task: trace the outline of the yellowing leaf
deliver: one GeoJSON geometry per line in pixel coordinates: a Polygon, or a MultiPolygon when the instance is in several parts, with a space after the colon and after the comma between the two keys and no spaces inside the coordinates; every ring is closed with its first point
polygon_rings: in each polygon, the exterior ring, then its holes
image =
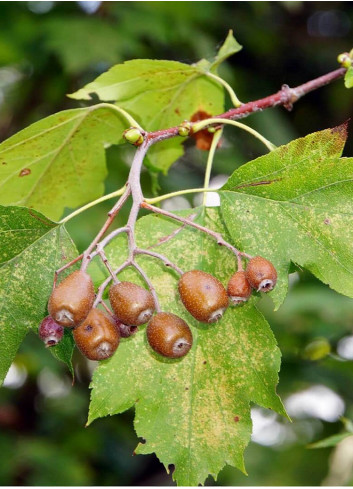
{"type": "Polygon", "coordinates": [[[309,270],[322,281],[340,293],[353,297],[353,158],[340,158],[346,138],[346,129],[344,125],[337,128],[321,131],[296,140],[239,168],[233,174],[220,192],[222,215],[234,242],[241,249],[253,255],[261,255],[273,262],[277,269],[279,277],[276,288],[270,293],[277,307],[281,304],[287,294],[288,272],[291,261],[309,270]]]}
{"type": "MultiPolygon", "coordinates": [[[[1,258],[0,275],[0,383],[2,383],[19,347],[25,336],[31,330],[37,332],[40,323],[47,314],[46,309],[48,299],[51,292],[54,276],[54,271],[75,256],[77,252],[71,240],[62,226],[58,226],[39,213],[30,209],[18,207],[6,207],[0,206],[0,254],[1,258]]],[[[73,347],[71,335],[66,335],[64,341],[52,349],[55,356],[65,362],[72,371],[71,358],[73,347]]]]}

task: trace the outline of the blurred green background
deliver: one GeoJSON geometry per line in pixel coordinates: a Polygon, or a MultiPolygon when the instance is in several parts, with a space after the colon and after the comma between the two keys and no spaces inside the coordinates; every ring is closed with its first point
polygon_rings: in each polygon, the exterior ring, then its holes
{"type": "MultiPolygon", "coordinates": [[[[56,111],[79,106],[65,97],[115,64],[131,58],[160,58],[192,63],[203,57],[211,59],[231,28],[244,49],[221,67],[221,74],[231,84],[243,102],[276,92],[284,82],[293,86],[337,68],[336,55],[352,48],[353,2],[42,2],[0,2],[0,140],[5,139],[31,123],[56,111]]],[[[292,424],[268,411],[253,406],[254,435],[245,454],[249,477],[228,466],[220,473],[217,485],[353,485],[353,436],[334,449],[308,450],[307,444],[343,430],[341,415],[353,420],[353,301],[337,294],[318,282],[308,273],[301,271],[290,275],[290,294],[280,310],[274,314],[270,300],[263,300],[261,305],[273,329],[283,354],[279,391],[293,420],[292,424]]],[[[133,428],[133,412],[97,421],[88,428],[84,429],[89,399],[89,381],[94,365],[75,353],[76,382],[72,388],[69,372],[50,355],[35,335],[28,335],[0,393],[0,485],[173,485],[171,479],[154,456],[132,456],[137,441],[133,428]]],[[[339,81],[307,96],[289,113],[279,107],[254,115],[246,121],[277,145],[309,133],[339,124],[350,118],[353,105],[353,93],[345,90],[339,81]]],[[[227,128],[215,160],[213,183],[218,185],[238,166],[262,153],[263,149],[250,135],[227,128]]],[[[202,185],[206,155],[188,141],[186,155],[173,166],[168,176],[158,176],[161,193],[202,185]]],[[[68,227],[79,249],[83,250],[96,233],[111,203],[105,203],[90,210],[70,222],[68,227]]],[[[133,150],[124,146],[107,150],[109,172],[105,192],[111,192],[125,183],[133,150]]],[[[158,178],[145,172],[143,182],[146,195],[151,195],[158,178]]],[[[197,199],[192,196],[168,203],[169,208],[197,205],[197,199]]],[[[350,137],[344,154],[353,155],[353,145],[350,137]]],[[[213,485],[213,479],[209,478],[206,485],[213,485]]]]}

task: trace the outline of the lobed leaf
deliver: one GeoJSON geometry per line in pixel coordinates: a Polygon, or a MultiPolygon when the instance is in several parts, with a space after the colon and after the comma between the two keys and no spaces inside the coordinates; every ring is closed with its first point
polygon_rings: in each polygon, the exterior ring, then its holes
{"type": "Polygon", "coordinates": [[[122,133],[127,124],[121,116],[110,109],[100,106],[90,108],[66,110],[53,115],[33,124],[0,144],[0,205],[20,205],[34,208],[52,219],[59,219],[63,213],[65,206],[74,208],[102,196],[104,189],[104,180],[107,174],[104,147],[122,142],[122,133]]]}
{"type": "MultiPolygon", "coordinates": [[[[224,94],[223,87],[213,80],[207,77],[207,71],[216,71],[218,65],[241,48],[230,31],[229,35],[217,54],[213,63],[203,60],[198,63],[190,65],[174,61],[140,59],[132,60],[114,66],[107,72],[102,74],[94,81],[69,96],[79,100],[91,100],[93,93],[103,101],[112,101],[130,113],[141,125],[146,131],[154,131],[178,125],[185,119],[190,119],[194,113],[201,111],[214,115],[221,113],[224,109],[224,94]]],[[[182,139],[174,138],[151,147],[146,162],[155,170],[167,172],[172,163],[183,154],[182,139]]]]}
{"type": "MultiPolygon", "coordinates": [[[[143,256],[138,261],[151,279],[155,287],[163,310],[174,313],[185,319],[192,329],[195,343],[186,357],[176,360],[167,359],[154,353],[147,344],[144,327],[140,327],[136,335],[122,341],[115,355],[109,360],[100,363],[94,374],[88,423],[99,417],[120,413],[133,406],[136,410],[135,427],[137,435],[145,440],[137,446],[136,453],[155,453],[168,470],[170,463],[176,467],[172,477],[181,485],[196,485],[203,482],[210,473],[215,478],[225,464],[230,464],[245,472],[243,452],[251,436],[250,401],[286,414],[279,398],[275,392],[280,362],[280,353],[268,324],[255,306],[256,297],[244,307],[228,309],[220,322],[212,325],[201,324],[192,318],[183,307],[177,291],[177,275],[154,258],[143,256]]],[[[194,229],[180,228],[180,224],[155,216],[149,216],[138,220],[137,237],[138,245],[163,253],[184,270],[201,269],[215,275],[225,284],[236,267],[234,256],[228,250],[220,249],[213,239],[194,229]],[[162,239],[179,230],[178,236],[170,240],[162,239]]],[[[222,232],[222,222],[217,211],[198,209],[197,222],[222,232]]],[[[122,263],[125,239],[117,239],[107,252],[114,267],[122,263]]],[[[142,283],[133,271],[122,274],[123,279],[142,283]]]]}
{"type": "MultiPolygon", "coordinates": [[[[78,254],[76,249],[63,226],[59,226],[41,214],[30,209],[18,207],[6,207],[0,206],[0,255],[1,259],[0,272],[0,382],[1,385],[21,343],[28,332],[32,330],[37,333],[40,322],[47,315],[46,306],[52,287],[55,270],[78,254]]],[[[66,363],[72,373],[71,357],[73,349],[72,339],[66,333],[65,340],[51,349],[55,356],[66,363]]]]}
{"type": "MultiPolygon", "coordinates": [[[[192,114],[200,110],[214,115],[223,110],[224,99],[223,88],[211,79],[207,79],[202,69],[197,65],[189,65],[175,61],[147,60],[140,59],[128,61],[122,64],[116,65],[80,90],[70,95],[71,98],[87,100],[91,99],[91,94],[95,94],[103,101],[113,101],[133,116],[146,131],[154,131],[163,129],[180,124],[183,120],[191,118],[192,114]]],[[[172,163],[183,154],[183,139],[174,138],[163,142],[151,148],[149,152],[147,161],[153,169],[166,172],[172,163]]]]}
{"type": "Polygon", "coordinates": [[[282,303],[287,293],[288,273],[291,261],[307,269],[322,281],[338,292],[353,298],[353,208],[352,204],[353,190],[353,158],[340,158],[346,138],[346,125],[337,128],[321,131],[296,140],[246,164],[234,172],[220,192],[221,200],[221,211],[228,230],[236,246],[253,255],[261,255],[273,262],[278,272],[278,282],[276,288],[270,293],[277,308],[282,303]]]}

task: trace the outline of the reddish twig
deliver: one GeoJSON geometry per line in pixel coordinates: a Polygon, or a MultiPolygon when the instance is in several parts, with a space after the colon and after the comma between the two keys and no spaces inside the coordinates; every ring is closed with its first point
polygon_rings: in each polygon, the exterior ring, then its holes
{"type": "MultiPolygon", "coordinates": [[[[347,71],[346,68],[340,68],[331,72],[291,89],[288,85],[283,85],[281,89],[276,93],[258,100],[245,103],[238,107],[219,115],[213,117],[217,118],[223,118],[233,120],[240,119],[265,109],[281,105],[290,110],[295,102],[308,93],[343,77],[347,71]]],[[[179,126],[175,126],[167,129],[151,132],[147,136],[149,140],[153,143],[174,137],[179,135],[179,126]]],[[[193,124],[190,123],[191,129],[193,124]]]]}

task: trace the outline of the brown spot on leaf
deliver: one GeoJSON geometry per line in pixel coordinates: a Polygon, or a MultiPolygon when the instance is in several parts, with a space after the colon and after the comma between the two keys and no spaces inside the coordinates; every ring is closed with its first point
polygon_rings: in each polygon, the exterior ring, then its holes
{"type": "Polygon", "coordinates": [[[343,140],[345,140],[347,139],[348,131],[348,121],[347,121],[342,124],[331,129],[331,133],[333,134],[335,133],[339,133],[343,140]]]}
{"type": "MultiPolygon", "coordinates": [[[[197,149],[209,151],[213,138],[213,134],[206,129],[202,129],[204,130],[199,131],[192,135],[196,142],[197,149]]],[[[195,122],[207,119],[213,116],[212,115],[202,110],[199,110],[192,115],[190,121],[195,122]]],[[[219,142],[218,147],[221,146],[219,142]]]]}
{"type": "Polygon", "coordinates": [[[177,108],[173,111],[178,115],[180,115],[180,111],[179,108],[177,108]]]}
{"type": "Polygon", "coordinates": [[[324,221],[324,224],[329,225],[331,224],[331,220],[328,218],[327,217],[324,221]]]}
{"type": "Polygon", "coordinates": [[[234,419],[234,422],[239,422],[240,419],[239,416],[236,416],[232,419],[234,419]]]}
{"type": "Polygon", "coordinates": [[[271,184],[282,180],[282,178],[276,178],[278,179],[260,181],[243,184],[232,188],[237,189],[247,187],[259,186],[264,185],[269,185],[271,184]]]}
{"type": "Polygon", "coordinates": [[[206,360],[204,361],[203,362],[204,365],[208,363],[207,362],[206,360]]]}
{"type": "Polygon", "coordinates": [[[20,177],[26,176],[31,174],[31,170],[28,168],[24,168],[24,170],[23,168],[19,174],[19,178],[20,177]]]}

